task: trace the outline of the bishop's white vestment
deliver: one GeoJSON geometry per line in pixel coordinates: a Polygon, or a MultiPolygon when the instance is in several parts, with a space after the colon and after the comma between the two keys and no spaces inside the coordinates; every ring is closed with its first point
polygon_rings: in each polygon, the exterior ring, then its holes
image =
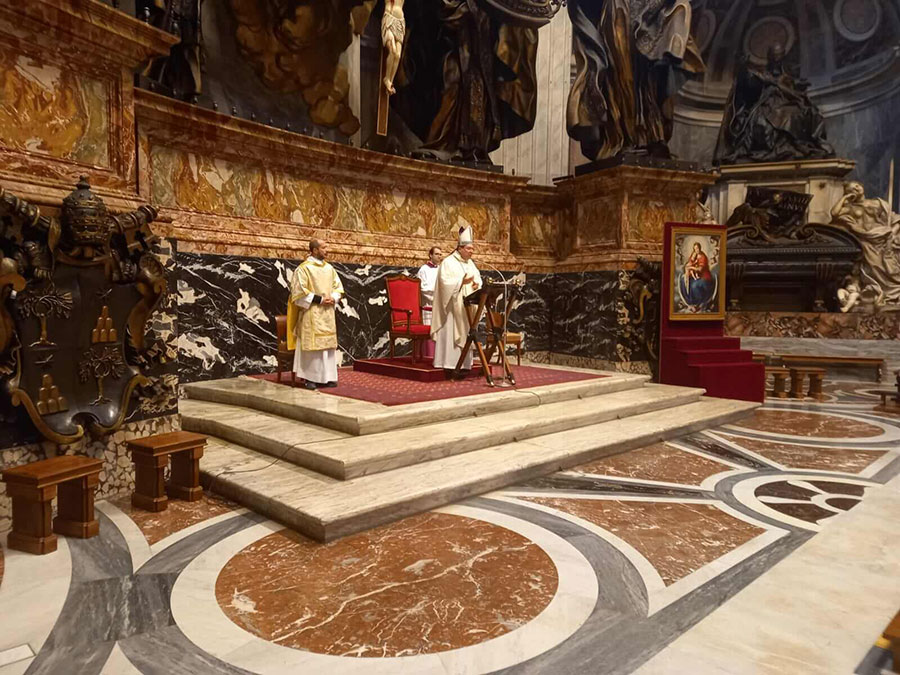
{"type": "MultiPolygon", "coordinates": [[[[434,367],[449,369],[455,368],[466,342],[470,326],[464,303],[464,298],[482,286],[482,278],[473,260],[464,261],[458,250],[444,259],[439,266],[434,294],[431,334],[435,344],[434,367]],[[472,277],[472,281],[463,284],[465,277],[472,277]]],[[[472,365],[472,352],[471,347],[461,367],[468,370],[472,365]]]]}
{"type": "Polygon", "coordinates": [[[288,349],[295,349],[294,372],[306,381],[321,384],[337,381],[338,374],[336,349],[338,345],[336,327],[336,305],[323,305],[321,300],[331,297],[337,304],[345,292],[337,272],[330,264],[310,255],[295,271],[292,278],[290,299],[288,309],[288,349]]]}

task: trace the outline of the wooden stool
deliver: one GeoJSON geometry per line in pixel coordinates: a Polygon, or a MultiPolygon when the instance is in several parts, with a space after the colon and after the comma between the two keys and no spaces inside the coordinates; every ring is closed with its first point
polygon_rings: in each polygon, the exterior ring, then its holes
{"type": "Polygon", "coordinates": [[[129,442],[128,447],[135,465],[135,491],[132,496],[132,506],[157,513],[166,509],[168,500],[167,495],[189,501],[196,501],[202,498],[203,491],[199,481],[199,460],[202,456],[207,437],[203,435],[184,431],[179,431],[149,437],[129,442]],[[165,485],[164,474],[171,455],[172,468],[169,485],[165,485]]]}
{"type": "Polygon", "coordinates": [[[94,490],[98,482],[103,460],[80,456],[58,456],[2,471],[2,479],[7,485],[7,494],[11,497],[13,514],[12,531],[7,538],[9,548],[36,554],[46,554],[57,550],[57,536],[52,532],[78,538],[91,538],[99,533],[99,523],[94,517],[94,490]],[[57,518],[53,519],[51,532],[52,500],[59,494],[57,518]]]}
{"type": "Polygon", "coordinates": [[[789,373],[788,369],[782,366],[768,366],[765,368],[767,379],[769,375],[773,375],[773,389],[766,393],[770,396],[778,398],[787,398],[788,394],[786,390],[786,381],[789,373]]]}
{"type": "Polygon", "coordinates": [[[822,391],[824,376],[826,372],[824,368],[810,367],[790,367],[791,383],[791,388],[790,397],[801,399],[805,397],[803,390],[804,379],[808,375],[810,382],[808,396],[817,400],[824,400],[825,397],[822,391]]]}

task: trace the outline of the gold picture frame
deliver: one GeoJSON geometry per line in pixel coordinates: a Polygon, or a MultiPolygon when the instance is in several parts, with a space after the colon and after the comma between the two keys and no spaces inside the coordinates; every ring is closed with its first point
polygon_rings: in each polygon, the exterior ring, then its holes
{"type": "Polygon", "coordinates": [[[707,321],[724,320],[726,297],[726,229],[718,227],[702,227],[675,226],[671,231],[671,244],[667,253],[669,257],[669,277],[666,281],[669,289],[669,321],[707,321]]]}

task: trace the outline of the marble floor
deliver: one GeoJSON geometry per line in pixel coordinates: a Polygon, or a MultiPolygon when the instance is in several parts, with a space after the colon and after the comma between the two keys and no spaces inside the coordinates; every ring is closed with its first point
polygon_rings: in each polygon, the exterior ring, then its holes
{"type": "Polygon", "coordinates": [[[900,541],[896,526],[900,505],[900,416],[874,412],[873,384],[831,383],[825,402],[772,400],[741,422],[617,455],[324,544],[316,543],[254,513],[211,495],[194,504],[174,502],[160,515],[132,509],[127,498],[98,503],[101,535],[88,541],[61,538],[58,552],[40,557],[0,548],[0,675],[16,673],[334,673],[770,673],[881,673],[889,661],[874,641],[900,607],[900,541]]]}

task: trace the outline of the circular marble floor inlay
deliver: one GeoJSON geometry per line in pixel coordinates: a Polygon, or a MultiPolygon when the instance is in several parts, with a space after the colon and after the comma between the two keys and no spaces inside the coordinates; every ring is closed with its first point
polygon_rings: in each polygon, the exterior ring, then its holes
{"type": "Polygon", "coordinates": [[[270,642],[323,654],[370,657],[391,657],[440,652],[492,640],[529,622],[544,610],[556,594],[558,579],[555,564],[539,546],[519,534],[485,521],[443,513],[427,513],[327,544],[316,543],[285,529],[265,537],[238,552],[222,569],[216,583],[216,600],[229,618],[240,627],[270,642]]]}
{"type": "Polygon", "coordinates": [[[760,409],[745,419],[737,422],[737,426],[746,429],[795,436],[830,438],[866,438],[884,435],[883,429],[865,422],[843,417],[782,410],[760,409]]]}

